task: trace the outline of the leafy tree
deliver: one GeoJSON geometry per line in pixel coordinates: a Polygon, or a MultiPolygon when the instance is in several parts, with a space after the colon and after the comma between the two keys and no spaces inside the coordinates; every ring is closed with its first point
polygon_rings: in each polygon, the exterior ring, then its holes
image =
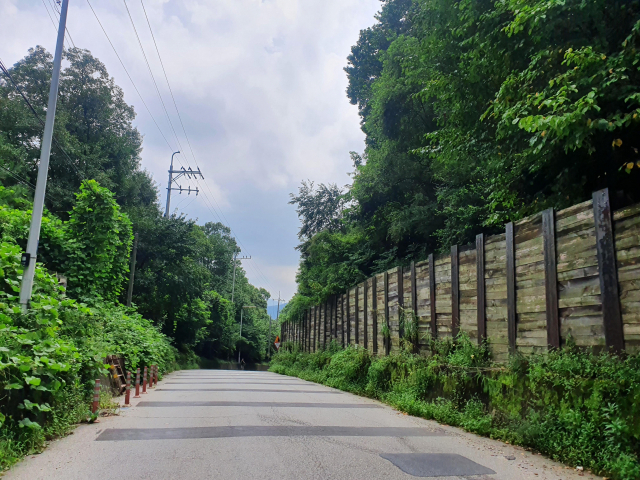
{"type": "MultiPolygon", "coordinates": [[[[64,51],[64,58],[70,63],[61,72],[59,94],[54,133],[56,139],[51,154],[46,205],[52,211],[64,217],[74,204],[74,194],[83,179],[94,179],[113,192],[118,203],[127,210],[134,208],[156,208],[157,192],[150,175],[140,169],[141,135],[132,125],[135,115],[133,108],[125,103],[122,89],[116,85],[103,64],[86,50],[74,48],[64,51]]],[[[40,153],[40,141],[43,125],[33,115],[10,81],[2,76],[0,80],[0,164],[35,184],[40,153]]],[[[10,69],[12,78],[29,99],[41,119],[45,118],[51,73],[53,68],[52,57],[43,47],[38,46],[10,69]]],[[[11,185],[17,180],[5,174],[4,185],[11,185]]]]}
{"type": "MultiPolygon", "coordinates": [[[[510,0],[498,2],[491,0],[384,0],[374,25],[362,31],[345,68],[349,82],[347,94],[351,102],[358,105],[366,140],[366,150],[354,158],[353,185],[342,195],[350,201],[341,216],[340,229],[328,228],[322,223],[311,231],[304,215],[300,234],[304,241],[298,278],[300,294],[320,300],[375,272],[424,258],[431,252],[448,251],[451,245],[471,243],[478,232],[494,233],[506,223],[549,207],[560,209],[590,198],[592,190],[609,187],[617,204],[640,201],[636,186],[640,169],[640,84],[639,69],[640,2],[633,0],[510,0]]],[[[332,210],[330,199],[312,211],[332,210]]]]}
{"type": "Polygon", "coordinates": [[[81,298],[97,295],[109,301],[115,301],[120,294],[127,279],[126,275],[129,271],[129,260],[131,245],[133,239],[131,222],[127,216],[121,212],[110,191],[98,185],[95,180],[83,182],[67,224],[68,244],[68,256],[63,269],[68,276],[68,292],[76,298],[81,298]]]}
{"type": "Polygon", "coordinates": [[[298,235],[300,239],[309,239],[314,235],[322,231],[335,231],[341,228],[340,221],[342,217],[346,202],[342,190],[335,184],[320,184],[316,189],[312,181],[307,182],[303,181],[299,189],[298,195],[290,194],[291,200],[288,204],[297,205],[297,213],[302,222],[298,235]]]}

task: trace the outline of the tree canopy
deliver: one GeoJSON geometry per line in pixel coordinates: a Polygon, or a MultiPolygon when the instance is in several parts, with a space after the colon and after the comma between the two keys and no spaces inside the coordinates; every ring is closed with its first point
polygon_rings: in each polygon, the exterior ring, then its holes
{"type": "Polygon", "coordinates": [[[640,176],[640,2],[633,0],[458,0],[383,0],[374,25],[362,31],[345,68],[349,83],[346,94],[353,105],[357,104],[366,141],[365,152],[351,155],[354,160],[353,185],[341,195],[348,208],[333,211],[340,220],[306,238],[308,227],[320,218],[331,218],[335,202],[315,193],[314,201],[321,204],[310,211],[304,182],[299,195],[293,197],[301,217],[302,260],[298,277],[299,293],[320,300],[386,268],[425,258],[429,253],[448,250],[451,245],[470,243],[478,233],[495,233],[506,223],[550,207],[561,208],[589,199],[593,190],[608,187],[617,203],[640,201],[637,183],[640,176]]]}
{"type": "MultiPolygon", "coordinates": [[[[92,305],[97,300],[124,304],[129,274],[129,266],[133,235],[138,234],[138,245],[133,300],[137,312],[154,325],[182,352],[196,352],[209,358],[228,358],[240,349],[247,361],[263,361],[271,341],[268,337],[269,318],[266,309],[269,293],[250,284],[241,265],[237,260],[234,305],[231,300],[235,254],[240,250],[229,229],[221,223],[198,224],[184,216],[174,215],[164,217],[159,206],[159,192],[150,175],[141,167],[142,135],[133,125],[135,110],[124,101],[123,91],[109,75],[104,65],[87,50],[72,48],[64,51],[65,64],[61,76],[47,189],[46,206],[38,258],[48,270],[66,276],[68,281],[67,296],[92,305]],[[245,312],[242,338],[239,334],[240,308],[245,305],[259,307],[245,312]]],[[[32,193],[28,184],[35,184],[40,154],[40,144],[52,70],[52,55],[38,45],[9,70],[11,78],[0,76],[0,181],[6,188],[0,192],[0,229],[4,238],[24,247],[28,233],[32,193]],[[36,117],[15,87],[13,81],[27,98],[40,119],[36,117]]]]}

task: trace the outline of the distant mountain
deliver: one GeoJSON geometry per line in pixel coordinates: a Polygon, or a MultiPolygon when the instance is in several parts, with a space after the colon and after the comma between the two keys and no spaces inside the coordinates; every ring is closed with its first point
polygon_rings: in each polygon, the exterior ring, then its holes
{"type": "MultiPolygon", "coordinates": [[[[267,313],[274,319],[276,319],[277,315],[278,308],[277,304],[275,305],[271,305],[267,307],[267,313]]],[[[280,311],[282,311],[282,310],[286,304],[287,303],[281,303],[280,306],[280,311]]]]}

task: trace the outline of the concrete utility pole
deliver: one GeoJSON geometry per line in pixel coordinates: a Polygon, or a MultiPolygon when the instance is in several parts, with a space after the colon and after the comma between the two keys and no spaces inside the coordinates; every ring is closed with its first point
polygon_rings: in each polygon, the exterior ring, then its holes
{"type": "MultiPolygon", "coordinates": [[[[243,312],[245,310],[243,309],[256,308],[255,306],[243,306],[241,309],[241,313],[240,332],[240,341],[242,337],[243,312]]],[[[241,361],[241,354],[240,345],[238,345],[238,361],[239,365],[241,361]]]]}
{"type": "Polygon", "coordinates": [[[134,282],[136,262],[137,250],[138,239],[138,235],[139,234],[135,233],[134,240],[133,249],[131,257],[130,276],[129,286],[128,291],[127,298],[127,302],[126,304],[129,308],[131,305],[134,282]]]}
{"type": "Polygon", "coordinates": [[[172,154],[170,168],[168,172],[169,174],[167,192],[167,196],[165,213],[165,217],[169,216],[170,201],[172,189],[181,193],[184,191],[190,195],[191,192],[195,192],[197,197],[199,192],[198,188],[193,189],[190,187],[184,188],[180,185],[176,188],[171,186],[181,177],[185,176],[190,179],[192,174],[196,180],[198,174],[204,181],[204,178],[200,170],[184,169],[184,167],[180,170],[173,170],[173,157],[181,151],[177,151],[172,154]],[[178,174],[174,179],[173,174],[178,174]]]}
{"type": "Polygon", "coordinates": [[[63,0],[60,13],[60,19],[56,47],[54,57],[54,62],[44,129],[41,145],[41,154],[33,205],[32,216],[26,251],[22,256],[21,262],[24,269],[20,292],[20,302],[25,312],[31,296],[37,258],[37,252],[42,219],[51,148],[60,75],[61,64],[68,7],[68,0],[63,0]]]}
{"type": "Polygon", "coordinates": [[[237,258],[238,251],[234,255],[233,263],[234,263],[233,277],[232,286],[232,297],[231,301],[233,304],[234,300],[235,283],[236,273],[236,267],[237,263],[236,260],[252,259],[251,258],[251,256],[247,257],[243,257],[237,258]]]}

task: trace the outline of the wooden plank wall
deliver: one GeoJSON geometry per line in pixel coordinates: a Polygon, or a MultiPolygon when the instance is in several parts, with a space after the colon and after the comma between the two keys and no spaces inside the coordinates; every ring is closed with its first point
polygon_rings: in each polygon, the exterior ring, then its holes
{"type": "MultiPolygon", "coordinates": [[[[376,355],[385,355],[387,347],[383,333],[387,320],[390,332],[390,352],[398,351],[401,344],[400,311],[418,316],[419,348],[426,349],[430,337],[450,338],[456,329],[479,342],[485,334],[494,360],[505,361],[512,349],[524,354],[539,353],[572,342],[579,346],[635,352],[640,350],[640,205],[635,205],[612,213],[607,190],[594,193],[593,199],[557,212],[550,209],[508,225],[503,234],[488,236],[479,235],[473,245],[453,247],[450,255],[430,256],[428,260],[378,274],[324,304],[308,310],[308,342],[302,342],[305,349],[315,351],[329,344],[332,338],[339,343],[363,346],[376,355]]],[[[296,330],[283,326],[283,340],[295,338],[296,330]]]]}
{"type": "Polygon", "coordinates": [[[398,290],[398,272],[397,268],[395,268],[387,271],[388,281],[389,320],[389,329],[391,337],[391,352],[399,350],[399,325],[398,290]]]}
{"type": "Polygon", "coordinates": [[[570,336],[578,346],[604,346],[605,342],[599,279],[593,208],[592,202],[588,201],[558,212],[555,221],[556,232],[557,272],[559,301],[559,312],[561,324],[561,339],[565,342],[570,336]]]}
{"type": "Polygon", "coordinates": [[[429,263],[426,261],[416,263],[417,301],[417,313],[419,325],[418,329],[419,333],[419,342],[420,348],[426,348],[429,337],[431,333],[431,316],[430,312],[431,308],[430,297],[429,270],[429,263]]]}
{"type": "Polygon", "coordinates": [[[516,300],[516,348],[523,353],[538,353],[547,349],[545,274],[545,270],[542,229],[542,214],[538,214],[533,217],[516,223],[514,227],[515,262],[516,300]]]}
{"type": "Polygon", "coordinates": [[[440,256],[435,258],[435,274],[436,290],[435,294],[437,337],[440,338],[450,337],[452,332],[451,273],[451,261],[450,256],[440,256]]]}
{"type": "Polygon", "coordinates": [[[614,223],[614,232],[621,310],[626,350],[634,353],[640,351],[640,204],[614,213],[613,217],[614,223]]]}
{"type": "Polygon", "coordinates": [[[459,250],[459,300],[460,322],[460,331],[466,333],[471,339],[477,339],[478,335],[477,316],[477,279],[476,256],[475,243],[473,246],[463,247],[459,250]]]}

